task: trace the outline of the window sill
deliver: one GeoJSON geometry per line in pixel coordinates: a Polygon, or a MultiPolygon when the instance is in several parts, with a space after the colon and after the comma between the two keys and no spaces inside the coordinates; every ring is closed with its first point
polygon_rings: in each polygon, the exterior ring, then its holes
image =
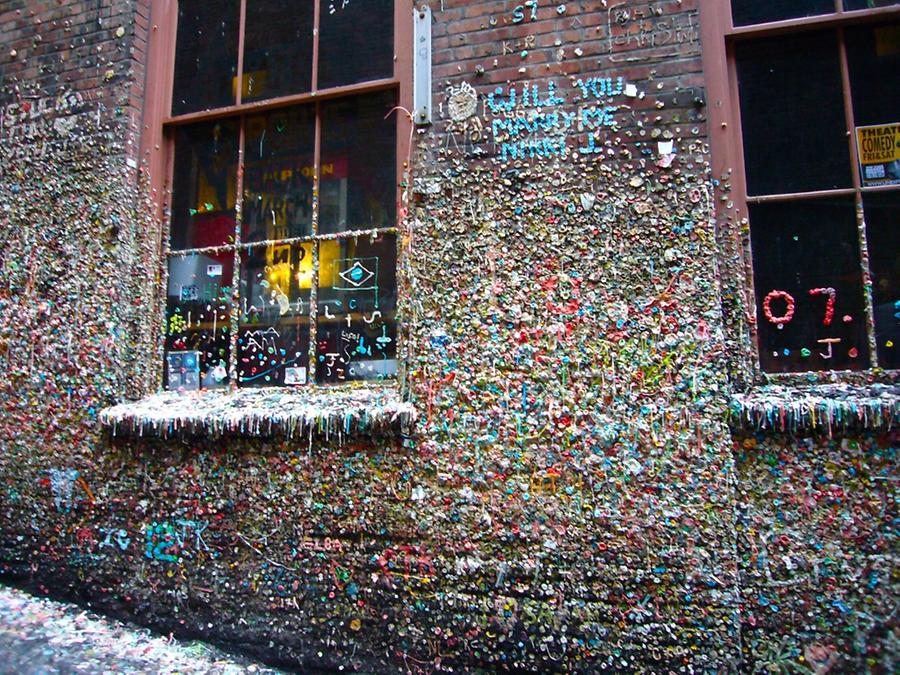
{"type": "Polygon", "coordinates": [[[863,386],[828,384],[808,387],[792,387],[781,385],[768,385],[754,388],[747,392],[732,395],[729,407],[729,419],[732,429],[738,431],[765,431],[771,433],[790,433],[807,432],[830,435],[834,432],[853,431],[872,431],[883,432],[900,427],[900,384],[874,384],[863,386]]]}
{"type": "Polygon", "coordinates": [[[293,437],[316,431],[329,435],[351,435],[357,433],[396,433],[400,426],[415,419],[416,412],[412,404],[403,401],[398,388],[393,386],[361,386],[357,387],[313,387],[301,389],[278,388],[229,391],[164,392],[104,409],[98,414],[101,425],[110,429],[113,436],[156,436],[165,438],[189,435],[219,436],[225,434],[258,437],[277,435],[293,437]]]}

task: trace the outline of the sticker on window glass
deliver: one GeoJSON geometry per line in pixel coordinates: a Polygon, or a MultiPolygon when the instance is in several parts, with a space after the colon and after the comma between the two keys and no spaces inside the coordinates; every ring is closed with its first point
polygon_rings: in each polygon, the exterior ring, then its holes
{"type": "Polygon", "coordinates": [[[302,367],[290,367],[285,368],[284,381],[284,385],[299,385],[306,384],[307,378],[306,368],[302,367]]]}
{"type": "Polygon", "coordinates": [[[891,124],[859,127],[856,128],[859,157],[863,186],[870,186],[900,184],[900,122],[891,124]]]}

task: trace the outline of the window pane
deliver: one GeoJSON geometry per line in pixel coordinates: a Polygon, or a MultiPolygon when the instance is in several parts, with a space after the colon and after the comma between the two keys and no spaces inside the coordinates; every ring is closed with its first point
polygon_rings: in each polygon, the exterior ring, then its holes
{"type": "Polygon", "coordinates": [[[870,9],[873,8],[885,7],[893,5],[900,4],[900,0],[844,0],[844,6],[846,10],[870,9]]]}
{"type": "Polygon", "coordinates": [[[174,115],[230,105],[235,102],[234,82],[237,72],[238,37],[240,0],[180,0],[177,33],[172,111],[174,115]]]}
{"type": "Polygon", "coordinates": [[[373,240],[365,235],[358,238],[322,242],[320,250],[320,268],[318,292],[317,345],[317,381],[321,383],[392,378],[396,375],[396,236],[384,235],[373,240]]]}
{"type": "Polygon", "coordinates": [[[242,101],[250,101],[307,92],[311,89],[314,3],[310,0],[249,0],[247,6],[245,44],[244,51],[242,101]]]}
{"type": "Polygon", "coordinates": [[[393,30],[394,0],[321,0],[320,32],[318,70],[318,89],[326,88],[391,77],[393,72],[394,38],[393,30]]]}
{"type": "Polygon", "coordinates": [[[769,22],[802,17],[832,13],[835,8],[834,0],[732,0],[732,7],[733,21],[735,26],[769,22]]]}
{"type": "Polygon", "coordinates": [[[244,201],[242,208],[242,241],[251,242],[305,236],[311,234],[315,127],[315,106],[302,106],[275,111],[265,114],[247,118],[245,137],[244,201]]]}
{"type": "Polygon", "coordinates": [[[859,157],[863,185],[868,186],[900,183],[900,76],[900,23],[883,26],[850,28],[846,32],[846,39],[859,157]]]}
{"type": "Polygon", "coordinates": [[[235,225],[235,199],[238,151],[238,125],[236,120],[222,120],[214,122],[180,127],[176,130],[170,246],[173,250],[221,245],[233,242],[235,225]]]}
{"type": "Polygon", "coordinates": [[[872,282],[876,340],[880,367],[896,369],[900,368],[900,191],[865,194],[864,201],[870,269],[872,276],[872,282]]]}
{"type": "Polygon", "coordinates": [[[395,225],[396,213],[396,119],[393,115],[386,117],[395,104],[395,95],[392,91],[341,99],[322,104],[322,149],[319,230],[322,234],[395,225]]]}
{"type": "Polygon", "coordinates": [[[853,369],[868,368],[869,359],[855,208],[851,198],[756,205],[750,206],[750,213],[760,358],[763,369],[770,372],[853,369]]]}
{"type": "Polygon", "coordinates": [[[841,76],[835,35],[830,32],[741,43],[736,49],[748,194],[755,195],[800,192],[851,186],[849,151],[843,107],[841,76]]]}
{"type": "Polygon", "coordinates": [[[242,256],[240,282],[240,328],[238,338],[238,382],[240,386],[298,385],[307,383],[309,339],[309,305],[312,274],[312,244],[298,245],[276,245],[251,249],[242,256]]]}
{"type": "Polygon", "coordinates": [[[168,389],[189,389],[222,387],[227,384],[230,341],[231,288],[233,265],[233,253],[169,258],[165,346],[167,354],[166,385],[168,389]]]}
{"type": "Polygon", "coordinates": [[[886,26],[849,28],[845,31],[855,120],[857,126],[889,124],[900,122],[900,23],[886,26]]]}

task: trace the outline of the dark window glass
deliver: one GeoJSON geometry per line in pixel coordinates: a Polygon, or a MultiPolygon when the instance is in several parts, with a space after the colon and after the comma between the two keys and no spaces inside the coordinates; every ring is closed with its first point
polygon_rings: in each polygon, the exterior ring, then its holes
{"type": "Polygon", "coordinates": [[[396,326],[395,313],[397,296],[396,285],[396,237],[386,233],[373,241],[368,235],[336,241],[323,241],[320,246],[320,268],[318,290],[317,348],[317,382],[322,383],[393,378],[396,374],[396,326]]]}
{"type": "Polygon", "coordinates": [[[393,29],[394,0],[321,0],[318,76],[318,85],[320,89],[352,84],[364,81],[393,77],[394,38],[393,29]]]}
{"type": "Polygon", "coordinates": [[[235,102],[234,82],[237,72],[238,37],[240,0],[180,0],[179,5],[172,110],[174,115],[230,105],[235,102]]]}
{"type": "Polygon", "coordinates": [[[761,40],[737,45],[736,49],[748,194],[757,195],[810,191],[851,186],[850,160],[843,110],[841,76],[835,35],[829,32],[761,40]]]}
{"type": "Polygon", "coordinates": [[[245,136],[244,200],[242,208],[242,241],[246,243],[309,235],[311,233],[315,128],[315,106],[303,106],[278,110],[247,118],[245,136]]]}
{"type": "Polygon", "coordinates": [[[900,4],[900,0],[844,0],[844,9],[849,10],[870,9],[890,6],[900,4]]]}
{"type": "Polygon", "coordinates": [[[869,358],[855,207],[851,198],[754,205],[750,206],[750,215],[760,358],[763,369],[770,372],[857,369],[869,367],[869,358]]]}
{"type": "Polygon", "coordinates": [[[875,331],[879,362],[883,368],[900,369],[900,191],[864,194],[864,203],[875,320],[875,331]]]}
{"type": "Polygon", "coordinates": [[[166,387],[173,390],[223,387],[227,384],[230,341],[231,290],[233,267],[233,252],[212,255],[200,254],[170,258],[168,264],[167,306],[165,332],[166,364],[166,387]]]}
{"type": "Polygon", "coordinates": [[[835,7],[834,0],[732,0],[732,9],[733,21],[736,26],[776,21],[816,15],[826,14],[834,12],[835,7]]]}
{"type": "Polygon", "coordinates": [[[250,0],[247,7],[243,70],[242,101],[250,101],[307,92],[311,89],[314,3],[310,0],[250,0]]]}
{"type": "Polygon", "coordinates": [[[240,289],[240,328],[238,336],[238,382],[240,386],[298,385],[307,383],[308,375],[310,292],[312,276],[312,243],[300,245],[273,245],[266,247],[256,247],[244,253],[241,262],[240,289]]]}
{"type": "Polygon", "coordinates": [[[850,74],[855,123],[859,126],[900,123],[900,23],[885,26],[848,28],[845,33],[850,74]]]}
{"type": "Polygon", "coordinates": [[[171,249],[198,248],[223,245],[234,241],[235,219],[235,199],[238,153],[238,120],[220,120],[214,122],[178,127],[175,133],[175,149],[171,227],[171,249]]]}
{"type": "Polygon", "coordinates": [[[396,225],[396,117],[388,114],[396,102],[395,92],[380,92],[372,94],[341,99],[323,103],[321,108],[322,124],[321,175],[319,230],[322,234],[396,225]]]}

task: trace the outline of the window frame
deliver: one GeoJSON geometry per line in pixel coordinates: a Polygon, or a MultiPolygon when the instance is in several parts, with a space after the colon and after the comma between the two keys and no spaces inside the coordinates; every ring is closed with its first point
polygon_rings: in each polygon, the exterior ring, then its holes
{"type": "Polygon", "coordinates": [[[788,385],[808,384],[812,381],[870,382],[879,372],[892,381],[898,379],[900,370],[880,368],[875,338],[873,295],[866,285],[871,276],[863,211],[860,207],[864,194],[900,191],[900,185],[862,186],[859,166],[850,87],[850,78],[844,27],[878,24],[900,19],[900,4],[872,9],[844,10],[842,0],[835,0],[833,13],[735,27],[732,19],[731,0],[699,0],[704,73],[707,85],[708,115],[712,176],[718,180],[717,191],[725,208],[715,214],[719,227],[719,241],[729,238],[738,242],[742,256],[743,269],[724,270],[734,288],[742,293],[742,307],[735,311],[746,312],[739,322],[746,326],[735,339],[742,348],[741,364],[751,372],[753,383],[769,382],[788,385]],[[757,302],[750,237],[749,206],[753,204],[794,202],[807,199],[854,196],[862,272],[867,344],[870,355],[870,367],[856,370],[817,370],[786,372],[770,372],[762,369],[756,323],[757,302]],[[735,46],[744,41],[823,30],[832,29],[837,33],[844,115],[850,152],[852,186],[847,188],[756,196],[748,195],[735,46]]]}
{"type": "MultiPolygon", "coordinates": [[[[389,233],[397,235],[399,273],[400,226],[404,216],[404,185],[408,185],[413,122],[403,109],[411,110],[413,95],[413,3],[409,0],[394,0],[394,27],[393,72],[391,77],[323,89],[318,89],[319,30],[321,13],[327,10],[328,0],[308,0],[314,2],[312,76],[311,91],[242,103],[242,86],[235,87],[235,103],[227,106],[177,115],[170,114],[172,109],[179,0],[147,0],[151,31],[146,54],[145,95],[140,125],[143,180],[149,192],[158,245],[155,253],[159,262],[156,281],[157,296],[153,313],[152,339],[157,351],[152,365],[158,390],[163,390],[165,381],[165,346],[167,266],[171,258],[205,252],[235,252],[233,279],[240,279],[239,257],[242,252],[267,242],[234,243],[221,246],[194,248],[176,251],[170,250],[170,228],[175,152],[175,130],[180,126],[226,118],[241,119],[268,111],[312,104],[315,108],[315,186],[321,186],[321,104],[328,101],[383,91],[397,91],[395,180],[396,220],[394,226],[355,231],[358,237],[389,233]]],[[[317,382],[315,353],[318,307],[312,302],[309,320],[310,355],[306,384],[263,387],[267,389],[287,388],[294,391],[312,388],[336,388],[343,384],[317,382]]],[[[316,297],[319,263],[319,242],[338,238],[345,239],[344,233],[322,234],[313,231],[310,235],[277,240],[280,245],[313,244],[312,298],[316,297]]],[[[238,390],[236,340],[241,319],[232,311],[227,391],[238,390]]],[[[244,38],[248,0],[240,0],[239,36],[236,81],[243,82],[244,38]]],[[[241,122],[236,191],[239,214],[245,161],[243,149],[245,125],[241,122]]],[[[353,385],[369,384],[386,385],[384,381],[353,381],[353,385]]],[[[396,351],[399,360],[401,330],[398,325],[396,351]]],[[[401,301],[398,278],[398,315],[401,301]]],[[[238,217],[236,230],[241,230],[238,217]]]]}

